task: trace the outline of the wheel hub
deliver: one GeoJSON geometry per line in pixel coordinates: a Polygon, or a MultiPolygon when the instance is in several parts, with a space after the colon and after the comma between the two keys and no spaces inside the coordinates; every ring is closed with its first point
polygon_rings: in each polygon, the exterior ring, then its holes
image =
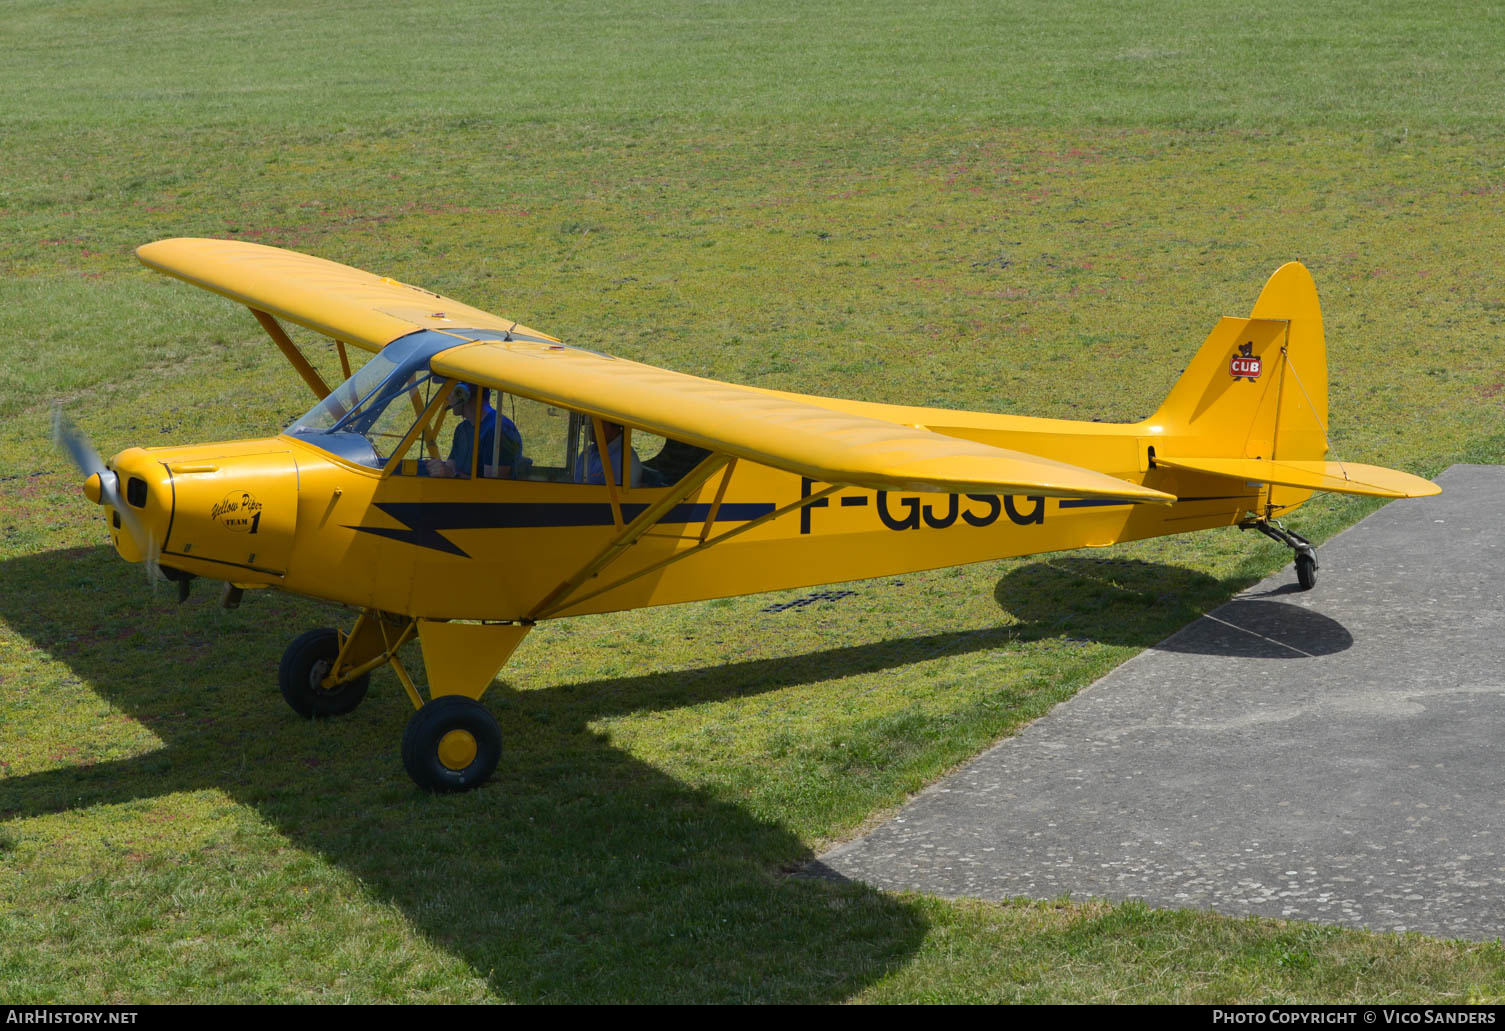
{"type": "Polygon", "coordinates": [[[463,770],[475,761],[477,750],[476,739],[469,731],[458,729],[447,732],[440,740],[437,751],[440,762],[448,769],[455,771],[463,770]]]}
{"type": "Polygon", "coordinates": [[[332,667],[332,661],[320,659],[312,663],[309,674],[309,685],[315,692],[324,690],[322,682],[329,673],[332,667]]]}

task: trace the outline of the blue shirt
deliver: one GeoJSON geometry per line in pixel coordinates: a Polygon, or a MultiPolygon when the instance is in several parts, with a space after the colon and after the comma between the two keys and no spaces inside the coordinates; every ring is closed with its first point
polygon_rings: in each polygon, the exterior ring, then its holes
{"type": "MultiPolygon", "coordinates": [[[[470,421],[462,421],[454,431],[448,460],[454,464],[457,476],[470,476],[475,435],[470,421]]],[[[522,453],[522,444],[520,434],[513,422],[505,416],[500,416],[501,430],[501,448],[497,464],[502,467],[515,467],[522,453]]],[[[484,408],[481,423],[481,439],[480,464],[483,468],[491,462],[499,414],[489,405],[484,408]]]]}

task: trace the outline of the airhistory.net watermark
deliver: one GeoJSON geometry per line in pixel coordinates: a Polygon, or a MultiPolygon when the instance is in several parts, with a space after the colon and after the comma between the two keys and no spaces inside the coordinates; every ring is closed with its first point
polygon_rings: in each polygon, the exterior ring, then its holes
{"type": "Polygon", "coordinates": [[[6,1009],[5,1024],[24,1024],[43,1025],[66,1024],[136,1024],[137,1011],[69,1010],[18,1007],[6,1009]]]}

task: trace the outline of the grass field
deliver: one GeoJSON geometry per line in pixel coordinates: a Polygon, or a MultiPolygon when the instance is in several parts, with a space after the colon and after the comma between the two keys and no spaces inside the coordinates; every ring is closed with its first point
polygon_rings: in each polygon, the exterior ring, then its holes
{"type": "MultiPolygon", "coordinates": [[[[619,3],[541,5],[6,3],[0,10],[0,904],[0,1001],[1498,1001],[1505,995],[1502,947],[1085,902],[956,903],[786,877],[788,871],[1287,559],[1283,549],[1230,532],[868,582],[840,601],[768,613],[782,594],[552,623],[536,630],[487,696],[509,747],[493,783],[459,799],[420,796],[396,755],[407,703],[389,675],[351,717],[307,725],[276,696],[275,664],[289,638],[347,615],[274,594],[225,613],[205,589],[180,608],[106,547],[102,523],[46,434],[57,399],[104,450],[268,434],[307,408],[310,398],[243,310],[139,268],[130,249],[165,235],[227,236],[298,248],[435,289],[590,347],[730,381],[879,400],[1075,418],[1135,419],[1156,405],[1219,314],[1243,314],[1279,262],[1305,260],[1322,290],[1330,353],[1334,444],[1341,457],[1434,474],[1454,461],[1505,462],[1504,292],[1498,274],[1505,153],[1497,112],[1505,28],[1462,4],[1264,4],[1256,24],[1232,4],[975,4],[619,3]]],[[[1297,527],[1322,539],[1371,509],[1329,497],[1302,509],[1297,527]]]]}

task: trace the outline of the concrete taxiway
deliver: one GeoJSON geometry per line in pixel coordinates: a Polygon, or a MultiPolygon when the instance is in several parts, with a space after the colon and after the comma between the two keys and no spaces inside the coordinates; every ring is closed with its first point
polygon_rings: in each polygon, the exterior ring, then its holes
{"type": "Polygon", "coordinates": [[[1482,940],[1505,935],[1505,466],[1454,466],[1438,478],[1442,496],[1391,503],[1319,548],[1319,580],[1313,592],[1297,592],[1290,567],[1148,650],[915,799],[890,823],[819,858],[809,872],[945,896],[1142,899],[1154,906],[1196,908],[1482,940]]]}

